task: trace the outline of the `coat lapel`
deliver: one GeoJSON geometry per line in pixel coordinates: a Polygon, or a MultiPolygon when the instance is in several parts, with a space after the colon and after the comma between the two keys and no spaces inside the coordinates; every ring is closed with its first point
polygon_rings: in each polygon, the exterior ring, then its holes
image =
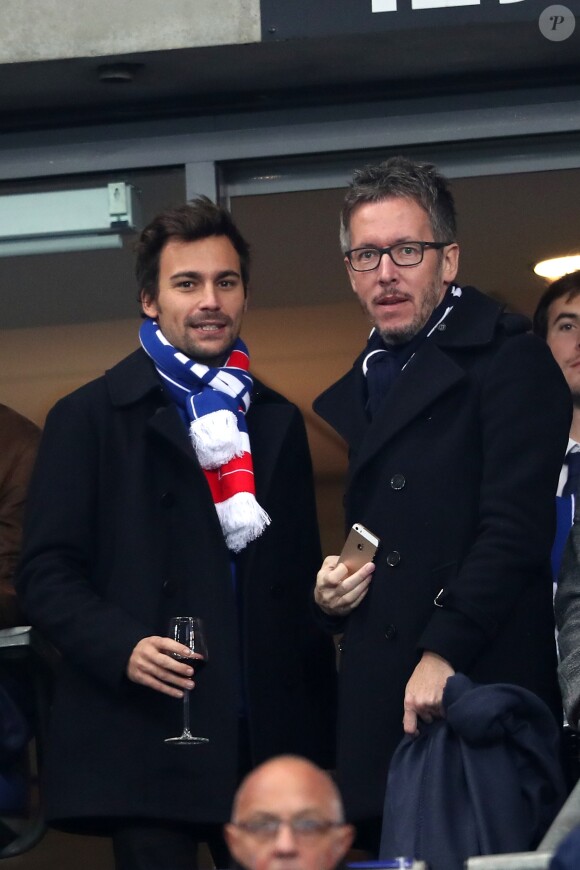
{"type": "Polygon", "coordinates": [[[257,500],[266,499],[272,482],[273,474],[280,456],[283,444],[293,412],[292,406],[283,404],[261,404],[257,403],[252,405],[246,419],[250,440],[256,487],[257,500]]]}
{"type": "Polygon", "coordinates": [[[159,407],[149,421],[149,429],[167,442],[181,453],[184,458],[200,467],[187,431],[187,429],[175,406],[171,404],[159,407]]]}
{"type": "Polygon", "coordinates": [[[425,341],[395,382],[380,412],[370,424],[364,412],[364,386],[360,365],[356,365],[349,373],[315,401],[314,408],[347,442],[353,450],[350,472],[351,476],[383,449],[387,443],[414,419],[423,413],[443,394],[452,388],[465,377],[464,371],[433,342],[425,341]]]}
{"type": "MultiPolygon", "coordinates": [[[[275,470],[277,466],[293,412],[292,406],[284,403],[259,403],[259,387],[246,418],[251,447],[255,481],[256,497],[261,506],[267,510],[270,490],[275,470]]],[[[240,574],[247,581],[252,575],[252,568],[257,548],[260,544],[260,537],[247,545],[237,556],[237,563],[240,574]]]]}
{"type": "Polygon", "coordinates": [[[112,404],[116,407],[128,406],[141,401],[148,397],[152,398],[149,404],[151,415],[148,422],[148,429],[167,442],[201,470],[191,444],[186,428],[174,404],[165,397],[159,377],[152,362],[141,348],[106,372],[106,380],[112,404]]]}
{"type": "Polygon", "coordinates": [[[337,382],[330,387],[313,402],[313,410],[340,435],[346,442],[350,446],[360,443],[369,424],[364,406],[365,386],[365,380],[362,371],[362,362],[363,354],[355,362],[353,368],[337,382]]]}
{"type": "Polygon", "coordinates": [[[433,342],[425,341],[395,382],[379,413],[367,429],[351,469],[353,475],[394,437],[416,418],[425,413],[442,395],[450,390],[466,377],[465,372],[448,355],[444,353],[433,342]]]}

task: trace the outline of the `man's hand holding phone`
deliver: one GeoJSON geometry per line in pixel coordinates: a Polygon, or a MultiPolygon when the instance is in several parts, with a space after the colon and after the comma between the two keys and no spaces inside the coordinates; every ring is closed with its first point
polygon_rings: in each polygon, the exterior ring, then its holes
{"type": "Polygon", "coordinates": [[[324,612],[333,616],[345,616],[358,606],[367,593],[375,566],[372,561],[379,544],[379,539],[359,524],[353,524],[340,556],[327,556],[317,576],[315,591],[315,601],[324,612]]]}

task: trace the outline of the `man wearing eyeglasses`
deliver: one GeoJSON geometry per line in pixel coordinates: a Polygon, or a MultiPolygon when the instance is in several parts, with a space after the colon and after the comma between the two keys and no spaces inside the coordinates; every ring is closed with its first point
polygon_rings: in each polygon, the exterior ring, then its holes
{"type": "Polygon", "coordinates": [[[554,649],[549,556],[554,530],[554,494],[570,424],[570,401],[565,382],[547,347],[531,334],[525,317],[505,313],[501,305],[472,287],[456,284],[459,261],[454,202],[446,181],[434,167],[398,157],[356,172],[342,209],[341,244],[350,283],[373,327],[367,346],[350,371],[316,400],[314,409],[346,440],[350,462],[345,502],[347,526],[360,522],[381,539],[376,559],[349,576],[335,555],[327,557],[318,575],[315,597],[329,630],[344,634],[341,644],[338,779],[349,819],[355,822],[367,847],[376,850],[389,761],[403,734],[417,735],[419,725],[443,716],[443,690],[448,677],[459,670],[480,683],[510,682],[537,692],[557,713],[559,706],[554,649]]]}
{"type": "Polygon", "coordinates": [[[239,864],[247,870],[333,870],[345,856],[353,840],[354,830],[351,825],[345,824],[342,803],[338,790],[328,775],[306,759],[295,756],[279,756],[263,764],[248,775],[239,788],[234,801],[231,822],[225,826],[225,834],[231,853],[239,864]]]}

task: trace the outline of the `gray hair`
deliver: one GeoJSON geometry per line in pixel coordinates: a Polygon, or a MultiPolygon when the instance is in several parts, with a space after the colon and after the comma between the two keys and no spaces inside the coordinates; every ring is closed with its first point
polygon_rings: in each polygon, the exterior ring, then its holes
{"type": "Polygon", "coordinates": [[[383,162],[355,170],[341,211],[340,232],[340,243],[343,254],[350,249],[350,221],[353,213],[359,205],[370,203],[377,203],[393,197],[401,197],[414,201],[426,211],[429,217],[435,241],[455,242],[456,238],[456,217],[454,201],[446,180],[432,164],[416,162],[401,156],[395,156],[383,162]]]}

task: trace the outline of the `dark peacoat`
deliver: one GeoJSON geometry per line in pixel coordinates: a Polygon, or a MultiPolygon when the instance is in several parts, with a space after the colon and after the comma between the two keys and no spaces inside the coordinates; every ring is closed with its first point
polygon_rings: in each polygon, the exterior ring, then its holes
{"type": "Polygon", "coordinates": [[[296,407],[257,381],[247,421],[252,449],[258,500],[271,516],[271,526],[236,559],[236,585],[210,491],[175,405],[167,399],[150,359],[140,349],[98,379],[58,402],[49,414],[30,491],[18,591],[29,618],[62,652],[46,759],[45,800],[48,818],[56,826],[78,831],[107,830],[115,819],[131,816],[189,822],[221,822],[227,818],[236,784],[239,715],[244,710],[249,720],[252,757],[255,763],[280,752],[300,753],[327,767],[333,763],[334,654],[332,641],[316,626],[311,607],[311,591],[320,558],[310,459],[303,422],[296,407]],[[206,746],[176,747],[162,742],[181,731],[181,702],[129,681],[125,671],[131,651],[143,636],[166,634],[169,617],[186,614],[205,618],[210,658],[191,695],[192,731],[211,740],[206,746]]]}
{"type": "Polygon", "coordinates": [[[370,425],[364,412],[364,385],[360,358],[349,373],[317,399],[314,409],[341,434],[349,446],[350,462],[345,504],[347,525],[360,521],[382,539],[368,595],[345,621],[324,620],[334,631],[344,630],[339,681],[338,773],[349,816],[354,819],[381,816],[389,760],[402,735],[404,689],[424,649],[434,651],[477,682],[510,682],[536,692],[556,712],[560,704],[557,685],[549,555],[555,527],[554,496],[571,420],[570,392],[546,344],[527,332],[526,318],[505,314],[496,302],[466,286],[449,317],[420,347],[393,385],[381,409],[370,425]]]}

